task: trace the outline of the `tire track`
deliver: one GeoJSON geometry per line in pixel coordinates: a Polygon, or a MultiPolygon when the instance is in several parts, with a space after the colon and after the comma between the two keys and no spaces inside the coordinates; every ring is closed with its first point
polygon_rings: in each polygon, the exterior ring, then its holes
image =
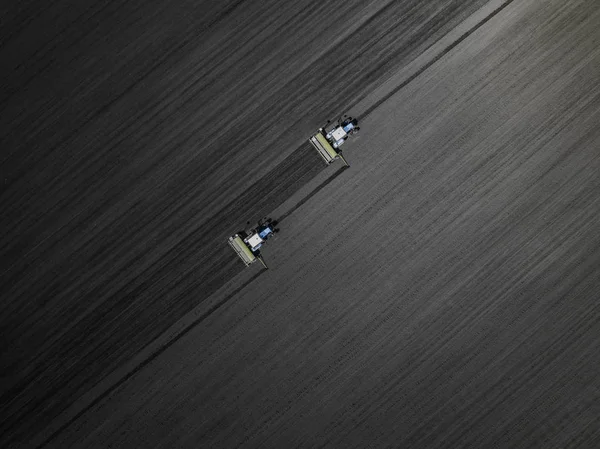
{"type": "MultiPolygon", "coordinates": [[[[507,0],[487,16],[449,45],[423,66],[412,75],[393,89],[387,94],[361,113],[355,113],[361,120],[367,117],[393,96],[421,75],[432,66],[480,28],[501,12],[515,0],[507,0]]],[[[351,109],[364,99],[362,98],[352,103],[348,108],[351,109]]]]}

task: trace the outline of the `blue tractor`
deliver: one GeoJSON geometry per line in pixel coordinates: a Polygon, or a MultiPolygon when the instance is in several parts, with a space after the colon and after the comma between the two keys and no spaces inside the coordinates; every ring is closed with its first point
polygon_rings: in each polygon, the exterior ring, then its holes
{"type": "Polygon", "coordinates": [[[357,119],[345,116],[337,121],[338,122],[328,129],[329,123],[324,127],[319,129],[315,135],[311,136],[309,141],[328,165],[336,159],[341,159],[347,167],[349,165],[342,155],[339,149],[348,138],[351,135],[355,134],[360,130],[357,119]]]}
{"type": "Polygon", "coordinates": [[[277,222],[269,218],[259,220],[257,227],[247,232],[243,230],[228,238],[228,242],[244,263],[247,266],[259,260],[265,268],[268,268],[260,253],[260,249],[265,243],[268,240],[279,231],[276,227],[277,222]]]}

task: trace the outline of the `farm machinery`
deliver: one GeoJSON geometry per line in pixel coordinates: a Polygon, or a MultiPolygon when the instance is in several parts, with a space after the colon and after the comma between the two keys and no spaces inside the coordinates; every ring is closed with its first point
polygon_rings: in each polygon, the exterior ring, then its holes
{"type": "MultiPolygon", "coordinates": [[[[310,137],[309,141],[323,159],[328,165],[337,159],[341,159],[346,166],[350,166],[342,155],[340,148],[349,137],[359,131],[358,122],[357,120],[347,116],[343,116],[333,125],[328,121],[325,127],[319,129],[314,135],[310,137]]],[[[260,220],[255,228],[248,231],[240,231],[228,238],[228,243],[245,265],[248,266],[258,261],[266,268],[268,268],[262,257],[260,250],[263,245],[279,231],[276,227],[277,222],[269,218],[260,220]]]]}
{"type": "Polygon", "coordinates": [[[309,141],[323,159],[329,165],[336,159],[341,159],[347,167],[349,165],[342,155],[340,148],[350,135],[357,133],[360,129],[357,125],[357,120],[347,116],[345,116],[337,121],[333,126],[329,126],[329,120],[325,127],[319,129],[316,134],[310,137],[309,141]]]}
{"type": "Polygon", "coordinates": [[[277,222],[269,218],[260,220],[255,228],[247,232],[241,231],[228,238],[228,242],[247,267],[258,260],[266,268],[268,268],[261,255],[260,249],[266,242],[270,238],[279,231],[276,227],[277,222]]]}

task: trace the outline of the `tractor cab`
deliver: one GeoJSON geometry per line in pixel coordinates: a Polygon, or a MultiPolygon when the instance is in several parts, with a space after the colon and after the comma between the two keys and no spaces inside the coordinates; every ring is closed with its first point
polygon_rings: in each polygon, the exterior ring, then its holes
{"type": "Polygon", "coordinates": [[[357,120],[350,117],[341,122],[335,127],[330,131],[326,134],[327,140],[331,142],[333,147],[337,149],[341,146],[350,135],[356,133],[360,128],[356,126],[357,124],[357,120]]]}
{"type": "Polygon", "coordinates": [[[258,251],[265,241],[274,234],[275,231],[273,225],[269,224],[270,225],[263,225],[256,228],[251,235],[245,238],[244,241],[249,245],[250,249],[254,252],[258,251]]]}

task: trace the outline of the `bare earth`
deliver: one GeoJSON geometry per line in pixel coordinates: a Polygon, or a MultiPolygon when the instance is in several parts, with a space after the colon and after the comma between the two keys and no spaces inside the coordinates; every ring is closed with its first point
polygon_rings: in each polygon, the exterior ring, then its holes
{"type": "Polygon", "coordinates": [[[217,2],[128,2],[20,3],[3,8],[0,53],[3,63],[0,97],[1,252],[0,281],[2,345],[0,447],[13,448],[596,448],[600,446],[600,5],[594,0],[349,1],[342,6],[310,0],[295,2],[229,0],[217,2]],[[350,169],[337,162],[327,168],[306,140],[315,129],[344,112],[359,118],[362,132],[343,147],[350,169]],[[267,214],[280,220],[281,231],[263,252],[270,269],[244,266],[225,242],[228,236],[267,214]]]}

